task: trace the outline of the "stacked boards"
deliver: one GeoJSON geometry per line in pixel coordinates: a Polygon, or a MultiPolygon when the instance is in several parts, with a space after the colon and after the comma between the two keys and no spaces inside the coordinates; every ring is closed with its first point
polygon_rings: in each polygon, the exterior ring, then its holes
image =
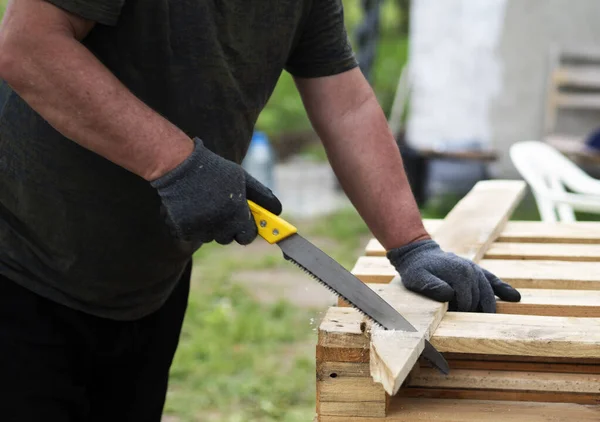
{"type": "Polygon", "coordinates": [[[428,230],[444,249],[473,260],[519,289],[523,300],[518,303],[499,302],[497,314],[447,312],[447,306],[407,291],[387,259],[383,248],[374,240],[369,241],[365,256],[359,258],[352,272],[405,316],[419,330],[420,336],[384,330],[342,301],[328,310],[320,324],[316,351],[317,373],[317,422],[483,421],[600,421],[600,252],[600,223],[571,223],[513,222],[508,219],[524,194],[525,184],[515,181],[485,181],[478,184],[456,206],[443,221],[426,220],[428,230]],[[428,339],[448,360],[452,371],[446,377],[420,359],[424,339],[428,339]]]}

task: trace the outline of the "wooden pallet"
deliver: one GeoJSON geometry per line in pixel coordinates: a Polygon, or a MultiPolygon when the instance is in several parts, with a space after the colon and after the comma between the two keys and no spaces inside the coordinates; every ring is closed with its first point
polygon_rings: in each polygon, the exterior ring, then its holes
{"type": "Polygon", "coordinates": [[[524,183],[508,181],[486,181],[478,184],[442,221],[427,220],[427,228],[444,249],[478,262],[518,288],[523,295],[520,303],[499,302],[497,314],[447,312],[447,306],[405,290],[377,241],[369,241],[365,256],[358,259],[352,272],[402,313],[419,330],[417,334],[383,330],[342,301],[327,311],[320,324],[316,351],[317,373],[317,422],[482,421],[600,421],[600,223],[548,224],[537,222],[506,222],[525,191],[524,183]],[[426,338],[448,359],[451,375],[443,376],[419,359],[426,338]]]}

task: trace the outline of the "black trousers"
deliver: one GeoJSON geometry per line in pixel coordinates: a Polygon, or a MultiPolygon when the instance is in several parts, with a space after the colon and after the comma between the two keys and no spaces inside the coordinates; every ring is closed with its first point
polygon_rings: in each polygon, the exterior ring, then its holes
{"type": "Polygon", "coordinates": [[[0,278],[0,420],[4,422],[94,422],[99,421],[160,422],[165,400],[169,371],[178,343],[189,294],[190,265],[165,305],[155,313],[136,321],[126,322],[98,318],[63,306],[42,298],[4,278],[0,278]]]}

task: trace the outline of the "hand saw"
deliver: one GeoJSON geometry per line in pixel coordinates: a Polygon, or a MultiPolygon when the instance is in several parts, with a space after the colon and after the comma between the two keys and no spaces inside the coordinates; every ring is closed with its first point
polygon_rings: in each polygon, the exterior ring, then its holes
{"type": "MultiPolygon", "coordinates": [[[[271,244],[277,244],[283,252],[284,258],[291,261],[297,265],[371,319],[386,329],[413,332],[417,332],[416,328],[388,303],[376,293],[329,256],[297,233],[296,227],[253,202],[248,200],[249,206],[257,225],[259,235],[271,244]]],[[[441,354],[433,347],[429,341],[425,340],[425,345],[422,355],[434,367],[444,374],[449,374],[449,367],[447,362],[441,354]]]]}

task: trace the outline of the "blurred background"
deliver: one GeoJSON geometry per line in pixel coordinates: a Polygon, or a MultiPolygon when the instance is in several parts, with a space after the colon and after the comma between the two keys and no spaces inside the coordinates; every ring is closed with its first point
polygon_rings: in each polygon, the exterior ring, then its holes
{"type": "MultiPolygon", "coordinates": [[[[510,148],[523,141],[536,140],[556,150],[587,177],[596,177],[600,162],[595,131],[600,127],[600,3],[596,0],[444,0],[344,0],[346,24],[363,71],[376,92],[404,158],[405,167],[424,218],[442,218],[477,181],[488,178],[521,178],[533,171],[535,159],[515,161],[510,148]]],[[[196,254],[192,291],[180,347],[173,365],[165,421],[270,422],[274,421],[301,422],[312,420],[315,408],[315,358],[316,330],[324,310],[336,300],[329,291],[282,259],[278,249],[258,240],[249,247],[207,245],[196,254]]],[[[252,145],[243,166],[275,190],[282,200],[286,217],[302,230],[303,234],[350,270],[371,235],[339,187],[317,136],[312,130],[290,76],[284,73],[258,122],[252,145]]],[[[542,218],[536,196],[530,194],[512,218],[534,220],[542,218]]],[[[593,205],[573,213],[577,219],[597,219],[593,205]]],[[[530,184],[532,193],[540,186],[533,175],[530,184]]],[[[576,190],[572,185],[558,189],[564,192],[576,190]]],[[[2,11],[7,0],[0,0],[2,11]]]]}

